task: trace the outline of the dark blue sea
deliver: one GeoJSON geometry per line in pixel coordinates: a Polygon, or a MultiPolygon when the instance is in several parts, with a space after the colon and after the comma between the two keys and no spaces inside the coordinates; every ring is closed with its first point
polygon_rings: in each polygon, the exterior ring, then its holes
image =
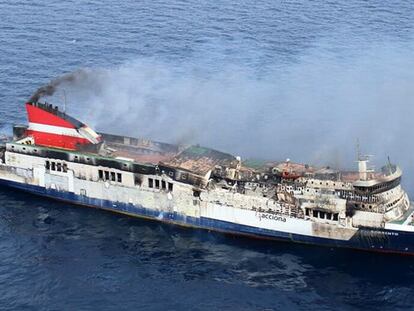
{"type": "MultiPolygon", "coordinates": [[[[62,86],[50,100],[99,130],[178,143],[201,143],[246,157],[286,159],[345,168],[354,167],[357,141],[364,153],[375,155],[372,163],[378,169],[388,156],[405,170],[403,186],[414,196],[413,132],[414,100],[414,1],[387,1],[338,0],[278,1],[227,0],[219,1],[172,0],[115,1],[111,0],[37,0],[0,0],[0,133],[9,134],[12,124],[26,122],[24,103],[37,88],[64,74],[82,69],[86,74],[83,79],[62,86]]],[[[56,202],[6,189],[0,189],[0,310],[399,310],[414,310],[414,259],[406,257],[252,240],[198,230],[185,229],[56,202]]]]}

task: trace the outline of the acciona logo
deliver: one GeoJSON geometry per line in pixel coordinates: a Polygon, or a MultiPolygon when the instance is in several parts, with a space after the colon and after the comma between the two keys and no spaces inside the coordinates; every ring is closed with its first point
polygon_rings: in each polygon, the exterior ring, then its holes
{"type": "Polygon", "coordinates": [[[256,213],[256,215],[259,219],[260,220],[265,219],[277,221],[285,222],[288,220],[284,217],[279,215],[267,213],[256,213]]]}

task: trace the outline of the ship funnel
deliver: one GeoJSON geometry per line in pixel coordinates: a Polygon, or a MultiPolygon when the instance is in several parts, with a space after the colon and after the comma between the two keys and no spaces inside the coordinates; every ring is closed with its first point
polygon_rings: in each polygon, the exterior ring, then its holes
{"type": "Polygon", "coordinates": [[[26,107],[29,124],[27,131],[27,135],[33,137],[35,144],[38,145],[74,150],[79,150],[84,148],[88,148],[94,145],[99,145],[102,141],[102,137],[89,127],[83,123],[61,111],[55,106],[45,103],[39,103],[27,102],[26,107]]]}

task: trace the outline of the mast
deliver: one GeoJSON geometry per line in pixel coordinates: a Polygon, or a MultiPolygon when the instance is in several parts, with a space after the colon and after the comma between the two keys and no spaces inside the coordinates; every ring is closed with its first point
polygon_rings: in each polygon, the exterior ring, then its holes
{"type": "Polygon", "coordinates": [[[357,149],[357,159],[359,176],[359,180],[363,181],[367,181],[369,179],[368,177],[368,173],[371,173],[375,171],[371,169],[368,169],[368,165],[370,157],[371,156],[366,155],[362,155],[360,149],[359,139],[358,138],[356,147],[357,149]]]}

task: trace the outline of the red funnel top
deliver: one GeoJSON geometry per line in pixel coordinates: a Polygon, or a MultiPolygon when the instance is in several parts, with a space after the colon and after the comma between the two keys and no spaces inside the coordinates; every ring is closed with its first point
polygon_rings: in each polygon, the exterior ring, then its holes
{"type": "Polygon", "coordinates": [[[33,138],[36,145],[48,146],[57,148],[61,148],[73,150],[78,150],[85,146],[90,145],[99,144],[102,140],[100,135],[99,135],[86,125],[58,110],[58,108],[48,104],[34,103],[28,102],[26,105],[29,123],[27,134],[33,138]]]}

